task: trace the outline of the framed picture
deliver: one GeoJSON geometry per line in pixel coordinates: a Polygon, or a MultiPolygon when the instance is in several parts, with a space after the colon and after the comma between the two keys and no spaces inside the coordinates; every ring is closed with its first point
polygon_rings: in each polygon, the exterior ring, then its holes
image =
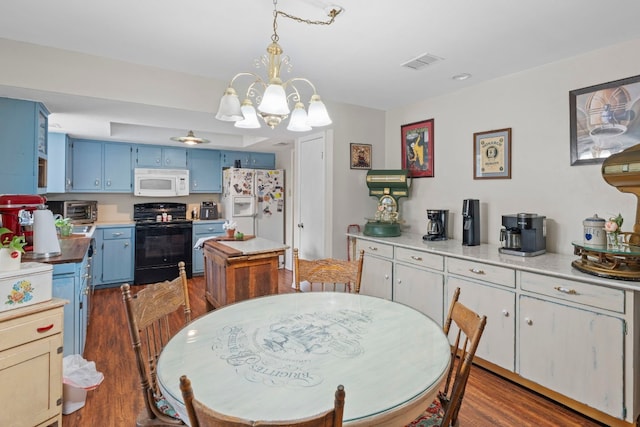
{"type": "Polygon", "coordinates": [[[474,179],[511,179],[511,128],[474,133],[474,179]]]}
{"type": "Polygon", "coordinates": [[[640,113],[640,75],[632,77],[575,90],[569,92],[570,117],[570,145],[571,165],[592,164],[602,163],[606,158],[640,142],[640,121],[637,117],[640,113]]]}
{"type": "Polygon", "coordinates": [[[371,169],[372,149],[372,144],[360,144],[350,143],[350,165],[351,169],[371,169]]]}
{"type": "Polygon", "coordinates": [[[434,177],[434,119],[430,119],[423,121],[409,124],[401,126],[402,169],[408,169],[410,177],[414,178],[421,177],[434,177]]]}

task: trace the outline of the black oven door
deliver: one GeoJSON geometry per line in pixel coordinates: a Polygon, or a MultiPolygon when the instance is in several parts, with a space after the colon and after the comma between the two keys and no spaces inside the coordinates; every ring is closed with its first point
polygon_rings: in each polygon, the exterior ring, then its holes
{"type": "Polygon", "coordinates": [[[166,280],[172,280],[178,276],[178,262],[185,261],[187,277],[192,278],[192,223],[182,223],[168,224],[156,223],[151,224],[136,225],[135,251],[135,284],[145,284],[158,282],[166,280]]]}

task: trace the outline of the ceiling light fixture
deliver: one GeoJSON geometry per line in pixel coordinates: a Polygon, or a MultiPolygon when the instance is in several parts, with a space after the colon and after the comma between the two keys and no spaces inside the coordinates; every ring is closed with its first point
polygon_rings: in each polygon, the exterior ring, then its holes
{"type": "Polygon", "coordinates": [[[187,144],[188,145],[195,145],[203,143],[207,143],[211,141],[208,140],[203,138],[196,137],[193,132],[194,131],[189,130],[187,136],[181,137],[172,137],[170,138],[171,140],[187,144]]]}
{"type": "Polygon", "coordinates": [[[455,75],[451,78],[454,80],[461,81],[471,78],[471,74],[467,73],[462,73],[460,74],[455,75]]]}
{"type": "Polygon", "coordinates": [[[332,6],[328,12],[329,20],[325,21],[312,21],[287,14],[277,9],[277,0],[274,0],[273,27],[272,43],[268,45],[266,54],[256,61],[256,68],[265,67],[268,73],[268,79],[264,79],[255,73],[249,72],[242,72],[235,75],[230,82],[221,99],[215,118],[224,121],[233,121],[235,126],[241,128],[260,128],[259,116],[272,129],[276,127],[291,114],[287,130],[299,132],[308,131],[315,127],[328,125],[332,123],[325,106],[317,92],[315,86],[306,78],[295,77],[283,82],[280,76],[280,70],[284,65],[289,73],[291,66],[288,56],[281,56],[283,51],[278,43],[279,37],[277,33],[277,19],[279,15],[299,22],[314,25],[329,25],[333,23],[337,15],[344,10],[338,6],[332,6]],[[253,80],[248,86],[244,100],[240,103],[237,92],[233,86],[237,79],[246,75],[253,80]],[[302,102],[300,92],[296,84],[302,82],[307,83],[314,92],[310,98],[308,112],[302,102]],[[290,100],[294,106],[292,113],[289,104],[290,100]],[[257,113],[254,105],[254,100],[257,104],[257,113]]]}

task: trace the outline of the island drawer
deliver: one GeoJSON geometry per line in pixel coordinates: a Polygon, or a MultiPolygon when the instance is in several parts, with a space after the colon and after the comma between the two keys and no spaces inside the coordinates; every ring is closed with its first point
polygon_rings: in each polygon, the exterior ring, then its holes
{"type": "Polygon", "coordinates": [[[389,258],[393,258],[394,254],[394,247],[393,245],[359,239],[356,246],[358,253],[362,250],[364,250],[366,254],[376,255],[377,256],[389,258]]]}
{"type": "Polygon", "coordinates": [[[625,311],[625,292],[622,290],[581,282],[570,280],[557,278],[545,275],[527,272],[521,272],[521,290],[548,296],[584,305],[622,313],[625,311]]]}
{"type": "Polygon", "coordinates": [[[448,272],[454,274],[509,287],[515,288],[515,272],[513,269],[482,263],[466,260],[454,258],[448,258],[448,272]]]}
{"type": "Polygon", "coordinates": [[[395,257],[396,261],[404,262],[441,271],[444,271],[444,257],[440,255],[430,253],[401,247],[397,247],[395,250],[395,257]]]}
{"type": "Polygon", "coordinates": [[[121,227],[119,228],[108,228],[102,229],[103,236],[103,240],[121,239],[132,238],[132,233],[134,229],[133,227],[121,227]]]}

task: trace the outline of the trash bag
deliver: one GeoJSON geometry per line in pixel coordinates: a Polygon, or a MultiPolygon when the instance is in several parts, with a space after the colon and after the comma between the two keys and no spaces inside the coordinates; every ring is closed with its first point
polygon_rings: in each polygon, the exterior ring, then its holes
{"type": "Polygon", "coordinates": [[[81,388],[85,390],[93,390],[99,386],[104,379],[104,377],[102,373],[96,370],[95,362],[85,360],[80,354],[74,354],[63,357],[63,384],[67,384],[77,388],[81,388]]]}

